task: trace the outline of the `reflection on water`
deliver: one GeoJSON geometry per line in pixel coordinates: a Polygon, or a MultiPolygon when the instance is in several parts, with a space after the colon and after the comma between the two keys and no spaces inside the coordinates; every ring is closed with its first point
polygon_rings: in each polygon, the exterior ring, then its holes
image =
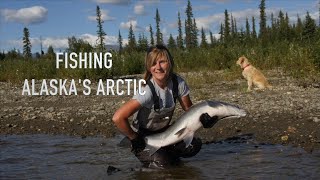
{"type": "Polygon", "coordinates": [[[211,178],[262,179],[277,179],[300,178],[315,179],[320,176],[320,151],[310,154],[299,148],[277,145],[257,145],[250,141],[241,142],[229,141],[220,143],[204,145],[199,154],[194,157],[182,160],[182,164],[178,166],[162,170],[146,169],[141,168],[140,162],[131,154],[129,149],[117,146],[122,137],[119,136],[114,138],[108,139],[101,137],[90,137],[83,139],[78,137],[43,135],[12,135],[8,136],[0,136],[0,179],[33,179],[37,178],[46,179],[149,179],[204,179],[211,178]],[[110,165],[121,170],[108,176],[107,170],[110,165]]]}

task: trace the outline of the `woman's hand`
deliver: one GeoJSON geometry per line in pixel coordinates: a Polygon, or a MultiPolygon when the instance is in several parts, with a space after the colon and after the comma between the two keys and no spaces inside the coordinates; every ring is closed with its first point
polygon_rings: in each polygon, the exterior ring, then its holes
{"type": "Polygon", "coordinates": [[[135,153],[136,154],[144,150],[146,146],[145,139],[144,141],[144,136],[143,136],[139,134],[138,133],[137,137],[131,140],[132,147],[131,151],[135,153]]]}
{"type": "Polygon", "coordinates": [[[218,116],[209,117],[211,116],[207,113],[203,113],[200,117],[200,121],[202,124],[204,128],[210,128],[214,126],[214,123],[215,125],[218,121],[218,116]]]}

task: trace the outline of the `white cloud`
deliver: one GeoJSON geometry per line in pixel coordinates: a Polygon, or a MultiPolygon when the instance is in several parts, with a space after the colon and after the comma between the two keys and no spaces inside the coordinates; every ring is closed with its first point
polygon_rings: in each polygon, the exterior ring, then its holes
{"type": "Polygon", "coordinates": [[[136,5],[135,5],[134,9],[134,13],[138,15],[142,15],[146,14],[144,7],[144,5],[140,4],[136,5]]]}
{"type": "Polygon", "coordinates": [[[319,10],[318,12],[314,12],[310,13],[310,15],[316,22],[314,23],[318,24],[319,20],[319,10]]]}
{"type": "MultiPolygon", "coordinates": [[[[116,19],[115,17],[111,17],[109,14],[109,11],[107,10],[101,10],[100,8],[101,13],[101,17],[103,21],[111,21],[116,19]]],[[[97,16],[95,15],[93,16],[88,16],[88,19],[91,21],[97,21],[96,18],[97,16]]]]}
{"type": "Polygon", "coordinates": [[[132,0],[92,0],[95,2],[103,4],[104,3],[109,4],[124,5],[129,5],[131,1],[132,0]]]}
{"type": "Polygon", "coordinates": [[[138,25],[137,20],[131,20],[127,22],[122,22],[120,23],[120,27],[124,29],[129,29],[130,27],[130,23],[132,26],[132,28],[134,32],[137,28],[137,23],[138,25]]]}
{"type": "Polygon", "coordinates": [[[224,3],[222,4],[227,3],[228,3],[232,1],[230,0],[210,0],[211,2],[218,3],[224,3]]]}
{"type": "MultiPolygon", "coordinates": [[[[196,18],[196,23],[198,28],[201,29],[202,26],[205,30],[212,29],[214,29],[211,27],[216,27],[215,29],[219,27],[220,27],[221,23],[224,23],[225,15],[224,13],[220,13],[218,14],[214,14],[214,15],[196,18]]],[[[236,19],[237,23],[246,19],[247,18],[250,20],[252,16],[257,17],[259,16],[259,10],[257,9],[246,9],[246,10],[230,12],[228,12],[228,14],[233,16],[236,19]]]]}
{"type": "MultiPolygon", "coordinates": [[[[52,46],[55,50],[60,49],[66,49],[68,46],[68,39],[66,38],[59,38],[50,37],[43,39],[42,42],[43,47],[45,52],[47,51],[45,49],[49,47],[50,46],[52,46]]],[[[32,44],[37,45],[35,44],[40,45],[40,41],[41,40],[37,39],[37,43],[34,43],[31,41],[32,44]]]]}
{"type": "Polygon", "coordinates": [[[18,9],[20,10],[6,9],[1,10],[1,14],[7,22],[8,21],[22,23],[26,25],[40,23],[45,21],[47,17],[48,11],[47,9],[41,6],[33,6],[33,7],[18,9]]]}
{"type": "MultiPolygon", "coordinates": [[[[35,49],[40,49],[40,45],[42,41],[43,50],[46,52],[46,49],[50,46],[51,46],[55,49],[64,49],[68,47],[68,38],[60,37],[48,37],[46,38],[42,38],[42,40],[41,40],[38,38],[30,38],[30,40],[32,47],[32,51],[35,49]]],[[[19,49],[20,46],[22,50],[23,44],[22,39],[20,40],[11,40],[7,41],[7,44],[10,46],[15,47],[19,49]]]]}
{"type": "Polygon", "coordinates": [[[196,23],[198,28],[204,27],[202,28],[206,29],[209,29],[213,26],[220,25],[221,23],[224,19],[224,14],[222,13],[218,13],[220,14],[217,14],[209,16],[196,18],[196,23]]]}
{"type": "MultiPolygon", "coordinates": [[[[88,42],[93,46],[95,46],[97,42],[98,37],[96,36],[98,35],[87,34],[83,34],[78,37],[79,38],[80,38],[88,42]]],[[[105,40],[104,42],[108,45],[113,45],[118,43],[117,40],[118,42],[118,37],[114,36],[105,36],[105,40]]]]}

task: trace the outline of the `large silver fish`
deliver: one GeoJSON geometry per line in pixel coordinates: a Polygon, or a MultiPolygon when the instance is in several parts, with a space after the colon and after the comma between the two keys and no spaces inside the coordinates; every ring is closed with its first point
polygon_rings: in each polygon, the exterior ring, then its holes
{"type": "Polygon", "coordinates": [[[149,150],[151,155],[155,153],[159,149],[162,147],[177,143],[183,140],[187,148],[191,144],[194,134],[202,125],[200,121],[200,116],[204,113],[208,113],[211,117],[216,116],[218,117],[218,120],[230,118],[238,118],[246,116],[246,111],[234,105],[229,104],[224,102],[214,101],[204,101],[194,105],[186,112],[181,115],[172,126],[171,126],[165,131],[161,133],[150,135],[145,137],[146,146],[145,150],[149,150]]]}

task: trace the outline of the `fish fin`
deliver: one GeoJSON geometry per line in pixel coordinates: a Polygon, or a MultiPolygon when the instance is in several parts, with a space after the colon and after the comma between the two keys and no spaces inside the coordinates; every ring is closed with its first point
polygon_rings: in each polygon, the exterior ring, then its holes
{"type": "Polygon", "coordinates": [[[149,152],[149,156],[152,156],[155,152],[161,148],[160,146],[156,146],[148,145],[147,143],[145,150],[148,150],[149,152]]]}
{"type": "Polygon", "coordinates": [[[184,133],[187,128],[183,128],[181,129],[174,134],[174,135],[178,135],[179,138],[183,133],[184,133]]]}
{"type": "Polygon", "coordinates": [[[194,133],[190,133],[190,134],[186,136],[183,140],[186,145],[186,148],[190,145],[193,139],[194,135],[194,133]]]}

